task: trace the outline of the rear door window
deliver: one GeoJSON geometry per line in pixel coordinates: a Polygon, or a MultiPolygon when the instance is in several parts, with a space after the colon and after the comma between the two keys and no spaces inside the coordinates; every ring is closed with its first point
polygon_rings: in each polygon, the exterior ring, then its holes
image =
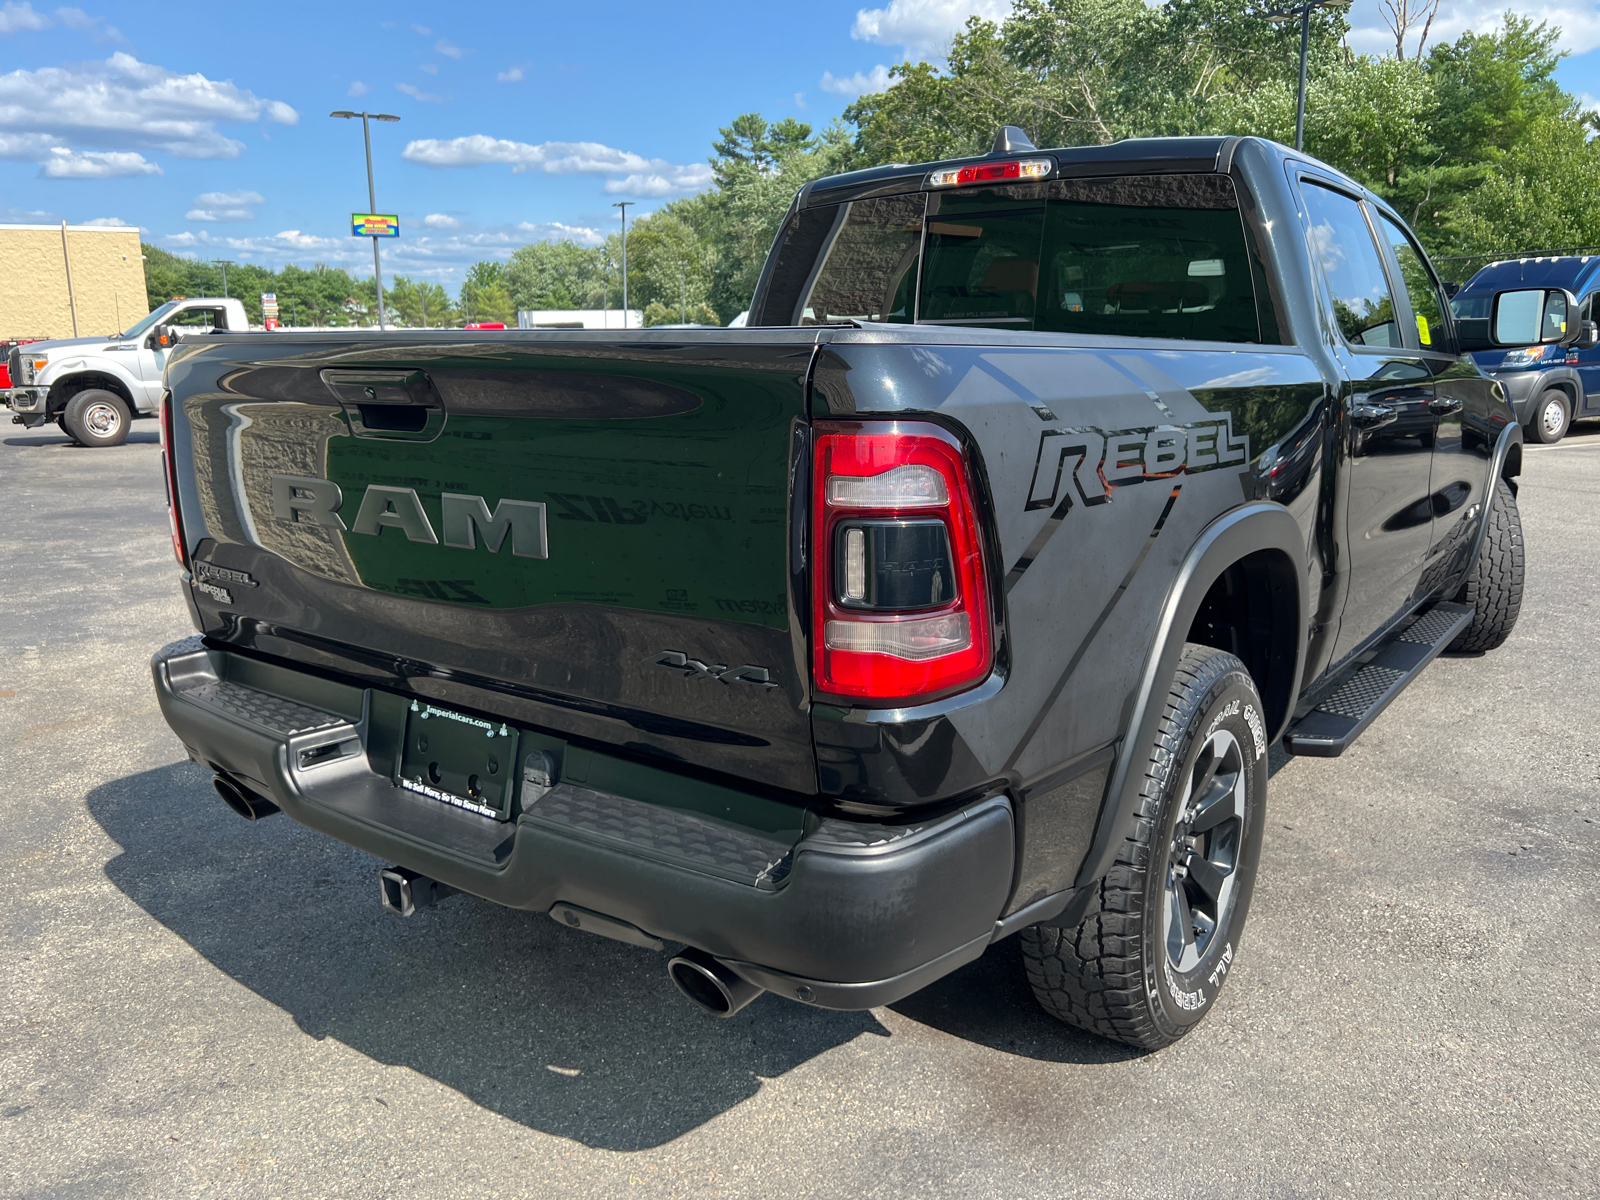
{"type": "Polygon", "coordinates": [[[1310,222],[1309,239],[1312,256],[1320,265],[1329,288],[1336,323],[1347,341],[1354,345],[1390,347],[1403,346],[1394,302],[1378,250],[1357,200],[1308,180],[1301,184],[1310,222]]]}

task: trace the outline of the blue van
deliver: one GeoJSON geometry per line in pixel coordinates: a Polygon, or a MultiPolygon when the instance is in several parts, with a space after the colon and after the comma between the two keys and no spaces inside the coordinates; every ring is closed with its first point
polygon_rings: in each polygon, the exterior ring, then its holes
{"type": "MultiPolygon", "coordinates": [[[[1600,347],[1581,350],[1575,347],[1535,347],[1481,351],[1472,355],[1484,372],[1501,382],[1531,442],[1553,443],[1562,439],[1574,419],[1600,417],[1600,347]]],[[[1580,321],[1599,320],[1594,299],[1600,294],[1600,255],[1528,258],[1493,262],[1476,273],[1452,299],[1452,308],[1460,318],[1488,318],[1490,299],[1496,290],[1517,287],[1562,287],[1580,301],[1580,321]]]]}

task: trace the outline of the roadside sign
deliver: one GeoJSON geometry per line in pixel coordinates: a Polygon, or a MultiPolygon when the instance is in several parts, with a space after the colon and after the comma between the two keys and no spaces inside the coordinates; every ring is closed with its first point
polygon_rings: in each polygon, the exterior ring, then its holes
{"type": "Polygon", "coordinates": [[[385,237],[398,237],[400,233],[398,214],[352,214],[352,236],[385,237]]]}
{"type": "MultiPolygon", "coordinates": [[[[264,322],[274,323],[279,314],[276,293],[260,293],[262,315],[264,322]]],[[[267,325],[271,328],[272,324],[267,325]]]]}

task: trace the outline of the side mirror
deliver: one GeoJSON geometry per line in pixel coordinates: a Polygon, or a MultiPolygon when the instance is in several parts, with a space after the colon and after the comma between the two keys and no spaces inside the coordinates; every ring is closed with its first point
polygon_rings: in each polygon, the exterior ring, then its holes
{"type": "Polygon", "coordinates": [[[1582,321],[1580,334],[1576,342],[1572,343],[1573,348],[1581,350],[1593,349],[1600,344],[1600,325],[1593,321],[1582,321]]]}
{"type": "Polygon", "coordinates": [[[1459,321],[1461,349],[1468,352],[1498,348],[1543,345],[1573,345],[1582,338],[1584,331],[1578,317],[1578,302],[1572,293],[1560,288],[1504,290],[1492,295],[1489,318],[1463,319],[1459,321]]]}

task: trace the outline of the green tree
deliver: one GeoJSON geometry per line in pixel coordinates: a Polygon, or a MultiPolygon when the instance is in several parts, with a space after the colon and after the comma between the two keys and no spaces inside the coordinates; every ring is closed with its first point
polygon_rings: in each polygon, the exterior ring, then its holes
{"type": "Polygon", "coordinates": [[[1496,166],[1462,202],[1458,238],[1459,248],[1468,254],[1550,250],[1600,245],[1600,211],[1594,200],[1600,193],[1600,149],[1580,122],[1562,117],[1547,117],[1532,122],[1514,147],[1499,159],[1496,166]]]}
{"type": "MultiPolygon", "coordinates": [[[[954,40],[944,68],[906,62],[893,69],[891,87],[847,107],[859,165],[982,154],[1000,124],[1019,124],[1042,146],[1090,144],[1126,137],[1209,133],[1248,134],[1293,141],[1299,30],[1293,21],[1274,28],[1258,16],[1249,0],[1171,0],[1156,8],[1137,0],[1019,0],[999,25],[973,18],[954,40]]],[[[1531,153],[1530,132],[1539,128],[1540,153],[1561,158],[1562,169],[1583,173],[1577,140],[1595,128],[1554,80],[1559,30],[1508,11],[1499,31],[1467,34],[1411,60],[1354,54],[1342,40],[1348,26],[1339,11],[1319,10],[1313,18],[1306,120],[1306,149],[1393,202],[1435,253],[1458,248],[1484,237],[1481,191],[1491,178],[1507,181],[1507,155],[1531,153]]]]}
{"type": "MultiPolygon", "coordinates": [[[[714,282],[715,246],[700,237],[693,227],[669,207],[640,219],[630,225],[627,244],[629,308],[641,311],[657,304],[673,315],[654,322],[646,318],[645,324],[678,322],[685,306],[710,309],[708,297],[714,282]]],[[[621,261],[621,238],[619,233],[608,239],[606,250],[611,261],[621,261]]],[[[720,324],[713,310],[707,323],[720,324]]],[[[616,303],[620,304],[620,290],[616,303]]]]}
{"type": "Polygon", "coordinates": [[[386,290],[387,315],[393,324],[416,328],[438,328],[451,326],[456,318],[456,311],[443,287],[436,283],[414,280],[406,276],[395,276],[386,290]]]}
{"type": "MultiPolygon", "coordinates": [[[[261,322],[260,294],[277,293],[281,320],[288,324],[337,326],[376,322],[376,293],[371,279],[355,280],[345,270],[318,263],[309,269],[290,264],[276,271],[253,264],[231,264],[228,270],[228,293],[241,300],[252,323],[261,322]]],[[[176,297],[221,296],[221,269],[215,262],[181,257],[149,244],[143,245],[148,303],[153,308],[176,297]]]]}
{"type": "Polygon", "coordinates": [[[704,302],[690,303],[686,311],[679,305],[670,305],[659,302],[651,302],[643,309],[643,326],[676,325],[682,323],[716,326],[722,324],[717,314],[704,302]]]}
{"type": "MultiPolygon", "coordinates": [[[[715,187],[705,193],[668,203],[660,211],[685,225],[700,245],[699,261],[706,280],[705,300],[714,312],[731,317],[747,309],[760,271],[783,216],[799,188],[814,179],[852,169],[858,161],[849,132],[837,121],[818,134],[810,125],[789,118],[771,125],[757,113],[746,113],[719,131],[711,162],[715,187]]],[[[630,304],[635,304],[632,288],[632,248],[630,239],[630,304]]],[[[662,302],[669,306],[677,294],[670,287],[662,302]]]]}
{"type": "Polygon", "coordinates": [[[569,310],[601,307],[602,277],[601,251],[564,240],[538,242],[522,247],[514,253],[506,267],[506,282],[516,310],[569,310]]]}

